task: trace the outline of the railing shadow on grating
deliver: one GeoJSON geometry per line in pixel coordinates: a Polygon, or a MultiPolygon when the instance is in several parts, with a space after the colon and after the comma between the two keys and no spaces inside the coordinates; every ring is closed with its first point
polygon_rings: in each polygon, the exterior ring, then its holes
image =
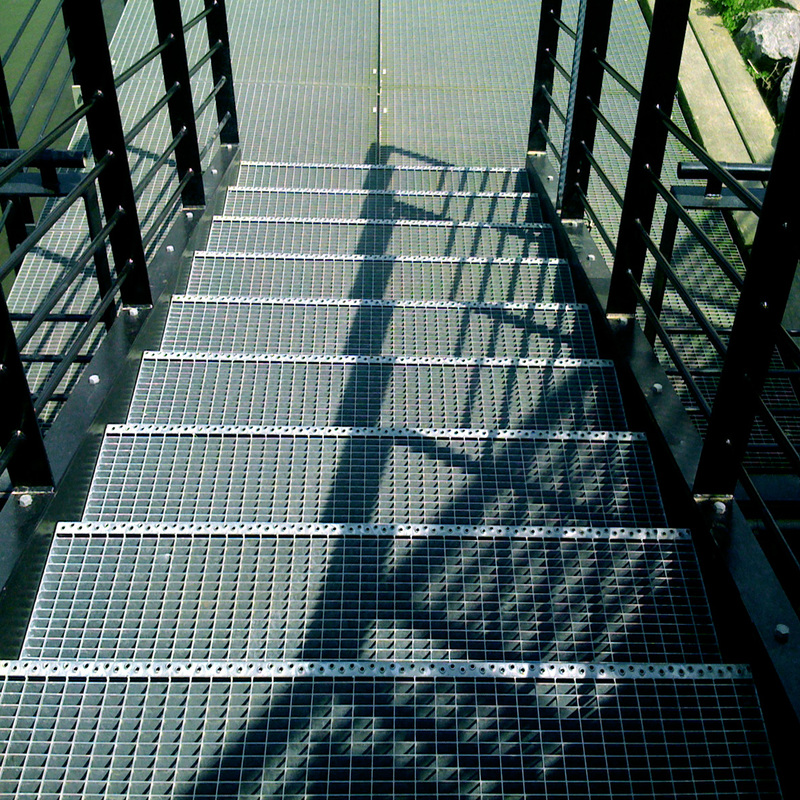
{"type": "MultiPolygon", "coordinates": [[[[58,253],[65,266],[41,294],[35,307],[19,314],[8,311],[7,290],[0,292],[0,447],[0,474],[6,472],[14,489],[52,487],[55,479],[42,432],[42,415],[49,403],[64,402],[68,372],[91,359],[86,347],[99,345],[98,328],[110,330],[116,321],[118,306],[147,308],[153,304],[147,259],[180,208],[205,206],[203,165],[216,141],[230,149],[238,143],[238,129],[224,0],[202,0],[202,10],[186,22],[182,19],[180,0],[158,0],[152,4],[157,45],[115,76],[101,0],[61,0],[42,28],[42,33],[10,91],[0,63],[0,149],[0,230],[5,232],[10,254],[0,268],[5,288],[26,268],[26,260],[41,251],[51,230],[69,223],[82,199],[85,213],[82,240],[74,254],[58,253]],[[159,59],[165,92],[132,124],[123,120],[116,92],[159,59]],[[171,138],[161,153],[148,152],[147,169],[131,170],[135,143],[166,108],[171,138]],[[67,322],[79,325],[58,354],[26,354],[26,346],[40,338],[46,325],[67,322]],[[43,79],[29,89],[30,110],[21,100],[21,89],[38,56],[45,59],[45,76],[68,56],[69,68],[55,90],[43,79]],[[92,263],[98,290],[79,312],[61,306],[92,263]],[[186,36],[201,23],[205,23],[208,47],[193,65],[189,62],[186,36]],[[81,94],[76,109],[55,123],[71,73],[81,94]],[[214,103],[217,121],[204,145],[199,142],[197,121],[214,103]],[[40,360],[53,365],[33,394],[29,386],[29,366],[40,360]],[[212,88],[196,106],[193,97],[193,78],[210,74],[212,88]],[[32,108],[49,103],[39,131],[31,134],[32,108]],[[44,207],[36,221],[30,198],[39,198],[44,207]],[[72,136],[72,150],[53,150],[53,146],[72,136]],[[43,46],[51,34],[56,37],[56,45],[43,46]],[[23,137],[33,141],[26,148],[19,145],[23,137]]],[[[21,50],[20,42],[41,2],[36,0],[3,56],[4,63],[21,50]]]]}
{"type": "MultiPolygon", "coordinates": [[[[800,413],[800,351],[786,313],[800,251],[797,240],[800,220],[795,191],[800,179],[800,85],[792,88],[772,165],[718,163],[689,133],[673,110],[690,0],[656,1],[646,61],[636,67],[642,78],[638,88],[607,57],[609,31],[613,31],[614,0],[581,1],[575,20],[562,18],[562,0],[545,0],[542,6],[530,130],[528,168],[534,182],[551,201],[550,213],[564,224],[564,242],[623,372],[627,372],[678,484],[708,562],[728,568],[722,580],[750,624],[776,699],[796,730],[800,707],[800,621],[800,547],[791,537],[800,513],[800,443],[790,421],[800,413]],[[715,270],[710,293],[697,292],[676,248],[679,226],[682,236],[715,270]],[[636,122],[630,142],[615,123],[612,103],[604,107],[604,81],[612,82],[610,92],[630,99],[636,122]],[[757,214],[758,226],[751,248],[730,246],[734,210],[757,214]],[[676,178],[694,183],[671,186],[662,173],[668,149],[698,160],[678,165],[676,178]],[[724,320],[712,312],[717,292],[733,294],[730,315],[724,320]],[[724,213],[726,222],[710,235],[696,213],[724,213]],[[624,165],[623,180],[609,162],[609,147],[624,165]],[[600,209],[592,199],[593,191],[612,201],[600,209]],[[711,364],[692,358],[699,349],[712,357],[711,364]],[[675,431],[676,408],[680,411],[685,430],[675,431]],[[607,147],[595,149],[595,137],[601,130],[607,147]],[[659,242],[654,227],[663,221],[659,242]]],[[[735,612],[724,625],[741,635],[735,612]]]]}

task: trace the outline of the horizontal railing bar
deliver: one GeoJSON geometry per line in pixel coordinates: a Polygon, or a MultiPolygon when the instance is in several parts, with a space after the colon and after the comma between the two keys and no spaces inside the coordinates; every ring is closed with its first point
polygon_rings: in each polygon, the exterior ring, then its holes
{"type": "Polygon", "coordinates": [[[620,86],[638,102],[641,98],[641,92],[632,84],[619,72],[604,59],[600,58],[595,55],[595,59],[604,71],[614,79],[616,83],[620,86]]]}
{"type": "Polygon", "coordinates": [[[10,103],[14,103],[24,83],[27,76],[32,73],[32,66],[39,54],[56,21],[60,15],[61,8],[61,4],[57,3],[50,18],[42,30],[39,40],[32,50],[27,63],[20,73],[20,78],[13,90],[10,93],[10,103]]]}
{"type": "Polygon", "coordinates": [[[65,31],[57,48],[53,54],[48,64],[42,71],[42,75],[35,93],[32,98],[26,100],[27,110],[22,120],[18,123],[17,130],[17,136],[18,140],[21,138],[38,106],[47,84],[56,67],[58,61],[67,45],[67,32],[65,31]]]}
{"type": "Polygon", "coordinates": [[[588,199],[582,189],[578,187],[578,196],[585,210],[589,216],[594,226],[600,234],[603,240],[612,256],[616,256],[616,245],[604,225],[600,220],[592,207],[588,199]]]}
{"type": "Polygon", "coordinates": [[[92,241],[82,255],[72,266],[69,271],[54,287],[37,309],[29,323],[17,338],[19,350],[23,348],[30,340],[44,321],[51,310],[69,288],[74,280],[84,269],[96,252],[103,247],[110,233],[119,222],[124,214],[123,209],[117,209],[111,218],[92,241]]]}
{"type": "Polygon", "coordinates": [[[39,154],[48,149],[50,145],[58,139],[67,131],[73,127],[88,114],[101,97],[99,95],[95,95],[64,120],[49,133],[21,155],[16,160],[0,171],[0,187],[13,176],[31,164],[39,154]]]}
{"type": "Polygon", "coordinates": [[[593,154],[584,142],[580,142],[587,159],[592,166],[595,172],[619,207],[622,208],[623,204],[623,198],[606,174],[593,154]]]}
{"type": "Polygon", "coordinates": [[[189,20],[183,25],[183,32],[187,33],[204,19],[210,15],[214,10],[213,5],[210,5],[189,20]]]}
{"type": "Polygon", "coordinates": [[[203,113],[214,100],[218,94],[226,84],[227,80],[226,76],[222,76],[212,89],[205,99],[200,104],[195,111],[195,119],[199,119],[203,113]]]}
{"type": "MultiPolygon", "coordinates": [[[[24,363],[59,363],[63,361],[65,356],[58,354],[37,354],[33,355],[25,354],[19,356],[24,363]]],[[[73,359],[73,363],[88,363],[92,360],[92,355],[81,355],[73,359]]]]}
{"type": "Polygon", "coordinates": [[[553,15],[553,20],[558,27],[566,34],[574,40],[577,40],[577,35],[576,31],[571,28],[559,17],[553,15]]]}
{"type": "Polygon", "coordinates": [[[5,208],[0,216],[0,230],[3,230],[5,227],[11,214],[12,214],[15,207],[13,200],[8,200],[5,208]]]}
{"type": "Polygon", "coordinates": [[[208,153],[212,145],[220,135],[223,129],[227,124],[231,117],[230,112],[226,112],[210,136],[200,153],[200,159],[201,161],[208,153]]]}
{"type": "MultiPolygon", "coordinates": [[[[81,169],[85,166],[85,154],[81,151],[48,149],[43,151],[27,165],[34,168],[47,167],[81,169]]],[[[25,151],[21,149],[6,149],[0,149],[0,167],[5,167],[14,162],[25,151]]]]}
{"type": "Polygon", "coordinates": [[[648,319],[652,324],[655,331],[675,367],[676,372],[684,382],[698,405],[698,409],[708,420],[713,410],[706,400],[688,368],[672,342],[668,334],[661,323],[659,316],[652,307],[639,286],[631,275],[631,285],[640,305],[648,319]]]}
{"type": "Polygon", "coordinates": [[[180,85],[176,82],[144,115],[140,120],[129,132],[125,134],[124,140],[126,145],[130,144],[146,127],[169,102],[174,95],[180,90],[180,85]]]}
{"type": "Polygon", "coordinates": [[[691,217],[689,213],[675,196],[660,180],[655,174],[649,171],[651,180],[658,193],[673,210],[684,224],[691,232],[736,288],[741,289],[745,280],[735,269],[731,263],[722,253],[708,236],[691,217]]]}
{"type": "Polygon", "coordinates": [[[174,34],[170,34],[165,40],[157,45],[140,58],[124,71],[119,76],[115,78],[115,88],[119,88],[148,64],[161,54],[174,40],[174,34]]]}
{"type": "Polygon", "coordinates": [[[568,83],[572,81],[572,75],[554,56],[550,55],[548,57],[551,62],[555,68],[568,83]]]}
{"type": "Polygon", "coordinates": [[[166,220],[173,211],[177,202],[180,198],[182,192],[185,187],[193,177],[193,173],[190,169],[183,177],[176,188],[154,220],[147,232],[142,238],[143,245],[146,249],[158,233],[166,220]]]}
{"type": "Polygon", "coordinates": [[[191,78],[195,76],[205,64],[213,58],[214,54],[220,50],[223,46],[221,41],[217,41],[189,70],[189,77],[191,78]]]}
{"type": "MultiPolygon", "coordinates": [[[[698,323],[705,333],[707,338],[722,357],[727,353],[727,347],[703,312],[694,300],[689,292],[674,272],[669,261],[663,254],[639,221],[637,219],[636,226],[645,243],[647,248],[656,260],[692,316],[698,323]]],[[[637,283],[632,275],[628,273],[632,284],[637,283]]]]}
{"type": "MultiPolygon", "coordinates": [[[[89,318],[88,314],[64,312],[45,315],[42,322],[83,322],[89,318]]],[[[12,322],[24,322],[33,320],[36,314],[28,312],[29,313],[10,313],[9,316],[12,322]]]]}
{"type": "Polygon", "coordinates": [[[8,61],[38,8],[41,4],[42,0],[34,0],[25,17],[18,28],[16,33],[2,58],[3,64],[7,64],[8,61]]]}
{"type": "MultiPolygon", "coordinates": [[[[800,564],[797,557],[772,513],[750,477],[749,472],[741,464],[739,477],[741,484],[749,498],[753,501],[758,508],[759,515],[772,536],[772,541],[778,545],[781,551],[781,559],[785,559],[785,565],[790,565],[795,573],[800,572],[800,564]]],[[[781,581],[786,585],[791,585],[792,582],[781,581]]],[[[794,593],[797,594],[797,590],[794,586],[794,593]]]]}
{"type": "Polygon", "coordinates": [[[632,148],[610,122],[595,103],[589,100],[589,102],[592,112],[603,127],[612,137],[617,144],[629,158],[632,156],[632,148]]]}
{"type": "Polygon", "coordinates": [[[674,123],[669,116],[660,109],[656,109],[667,129],[709,169],[710,173],[724,185],[751,210],[760,214],[762,204],[751,192],[738,181],[697,143],[674,123]]]}
{"type": "Polygon", "coordinates": [[[566,124],[566,116],[550,93],[542,86],[541,92],[549,106],[556,114],[563,124],[566,124]]]}
{"type": "Polygon", "coordinates": [[[121,286],[134,266],[133,262],[129,261],[123,268],[107,292],[101,299],[97,307],[56,368],[37,394],[37,398],[34,404],[34,411],[39,414],[55,391],[72,364],[76,362],[79,352],[94,329],[104,316],[108,307],[114,300],[121,286]]]}
{"type": "Polygon", "coordinates": [[[540,119],[538,123],[543,136],[547,144],[551,149],[559,162],[561,161],[561,152],[553,141],[543,123],[540,119]]]}
{"type": "Polygon", "coordinates": [[[187,132],[186,128],[182,128],[167,147],[164,152],[156,161],[137,185],[134,189],[134,197],[138,200],[157,173],[161,168],[169,159],[187,132]]]}
{"type": "MultiPolygon", "coordinates": [[[[757,164],[737,162],[719,162],[720,166],[724,169],[734,178],[738,180],[768,180],[772,169],[772,164],[757,164]]],[[[682,179],[706,180],[714,176],[705,164],[696,162],[679,162],[677,169],[677,178],[682,179]]]]}
{"type": "Polygon", "coordinates": [[[107,153],[96,166],[81,179],[69,193],[59,200],[44,220],[40,220],[35,229],[13,252],[0,269],[0,280],[4,279],[20,265],[28,253],[48,232],[105,169],[113,157],[111,153],[107,153]]]}

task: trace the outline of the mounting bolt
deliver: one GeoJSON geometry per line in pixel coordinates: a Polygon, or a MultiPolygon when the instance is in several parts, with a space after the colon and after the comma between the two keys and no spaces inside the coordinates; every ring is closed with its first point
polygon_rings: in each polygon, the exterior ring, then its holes
{"type": "Polygon", "coordinates": [[[139,312],[138,308],[132,307],[128,309],[128,313],[130,317],[134,318],[138,317],[139,313],[139,312]]]}
{"type": "Polygon", "coordinates": [[[193,219],[194,217],[194,213],[191,211],[186,211],[185,214],[186,219],[189,220],[193,219]]]}
{"type": "Polygon", "coordinates": [[[554,181],[554,175],[548,175],[547,178],[548,181],[550,182],[554,181]]]}
{"type": "Polygon", "coordinates": [[[214,167],[212,167],[211,170],[210,169],[212,175],[217,175],[218,173],[218,169],[214,167]]]}
{"type": "Polygon", "coordinates": [[[96,374],[93,374],[89,376],[88,380],[91,385],[96,385],[100,383],[100,376],[96,374]]]}
{"type": "Polygon", "coordinates": [[[721,501],[716,501],[713,506],[715,514],[721,517],[726,513],[727,509],[726,504],[721,501]]]}
{"type": "Polygon", "coordinates": [[[588,260],[591,261],[595,261],[596,259],[596,255],[592,253],[591,253],[587,255],[588,260]]]}
{"type": "Polygon", "coordinates": [[[33,498],[31,494],[27,493],[23,493],[18,499],[18,503],[21,507],[26,508],[31,506],[33,502],[33,498]]]}
{"type": "Polygon", "coordinates": [[[789,640],[790,630],[788,626],[784,624],[779,624],[775,626],[774,633],[774,637],[776,641],[782,644],[787,642],[789,640]]]}
{"type": "Polygon", "coordinates": [[[663,385],[657,382],[653,384],[652,389],[654,394],[658,395],[662,394],[663,390],[663,385]]]}
{"type": "Polygon", "coordinates": [[[166,246],[166,250],[169,254],[170,253],[174,252],[174,246],[172,245],[168,245],[166,246]]]}

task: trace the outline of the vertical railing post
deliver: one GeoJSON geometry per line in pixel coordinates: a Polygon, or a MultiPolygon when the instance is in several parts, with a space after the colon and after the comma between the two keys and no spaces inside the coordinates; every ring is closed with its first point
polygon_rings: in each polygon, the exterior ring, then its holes
{"type": "Polygon", "coordinates": [[[182,192],[183,206],[205,206],[205,196],[197,131],[181,10],[179,0],[154,0],[153,5],[159,42],[170,40],[170,44],[161,54],[161,59],[165,90],[177,89],[168,103],[170,121],[173,138],[185,130],[185,134],[175,149],[177,171],[180,179],[190,176],[182,192]]]}
{"type": "Polygon", "coordinates": [[[641,94],[621,215],[607,308],[608,315],[630,317],[635,313],[636,297],[630,281],[641,282],[647,250],[639,225],[649,233],[652,223],[656,203],[657,191],[650,178],[650,173],[660,177],[668,133],[660,117],[660,112],[670,116],[677,89],[679,71],[691,0],[657,0],[654,10],[650,38],[642,82],[641,94]]]}
{"type": "MultiPolygon", "coordinates": [[[[6,229],[10,250],[14,250],[27,237],[26,224],[32,224],[34,219],[29,199],[25,197],[14,198],[14,206],[6,223],[6,229]]],[[[17,149],[19,146],[14,119],[3,66],[0,60],[0,148],[17,149]]],[[[2,200],[2,209],[5,210],[8,201],[2,200]]]]}
{"type": "Polygon", "coordinates": [[[211,64],[213,81],[215,86],[222,80],[223,84],[215,99],[218,121],[223,126],[220,133],[220,141],[224,144],[239,144],[239,131],[234,88],[228,24],[225,0],[204,0],[205,8],[213,8],[207,19],[207,29],[209,46],[213,49],[219,42],[222,46],[212,55],[211,64]]]}
{"type": "Polygon", "coordinates": [[[570,220],[581,219],[584,215],[584,208],[581,196],[587,193],[591,168],[585,151],[593,152],[597,121],[591,105],[599,105],[604,75],[598,59],[605,60],[614,0],[582,0],[572,71],[572,83],[570,91],[570,106],[567,112],[568,123],[562,155],[561,173],[558,205],[561,217],[570,220]]]}
{"type": "Polygon", "coordinates": [[[133,267],[121,288],[121,301],[127,305],[151,305],[152,298],[121,117],[105,29],[101,0],[64,0],[62,7],[71,50],[75,59],[75,75],[85,103],[97,98],[94,107],[87,113],[87,123],[94,160],[99,162],[108,152],[114,155],[108,167],[102,172],[98,179],[106,219],[110,219],[119,208],[125,213],[110,235],[110,242],[116,270],[120,272],[130,262],[133,267]]]}
{"type": "Polygon", "coordinates": [[[35,413],[25,372],[20,356],[15,333],[3,292],[0,290],[0,448],[14,448],[7,463],[8,476],[14,488],[23,487],[52,487],[54,482],[43,439],[35,413]]]}
{"type": "Polygon", "coordinates": [[[748,266],[695,479],[695,493],[701,495],[732,495],[750,436],[793,283],[800,252],[797,233],[800,229],[800,207],[797,202],[797,187],[800,183],[800,151],[796,145],[800,136],[800,81],[796,76],[791,88],[748,266]]]}
{"type": "Polygon", "coordinates": [[[552,96],[555,72],[553,61],[557,55],[559,28],[556,21],[561,15],[562,0],[543,0],[541,10],[538,37],[528,143],[528,152],[544,152],[547,148],[546,133],[549,129],[549,124],[551,107],[547,96],[552,96]]]}

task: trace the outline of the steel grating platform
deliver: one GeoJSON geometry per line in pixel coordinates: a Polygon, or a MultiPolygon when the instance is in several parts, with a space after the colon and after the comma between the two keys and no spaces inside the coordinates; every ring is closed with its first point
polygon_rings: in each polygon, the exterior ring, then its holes
{"type": "Polygon", "coordinates": [[[338,425],[421,428],[520,428],[566,430],[621,430],[626,427],[613,365],[606,361],[525,359],[446,359],[355,356],[261,356],[249,354],[145,353],[128,418],[131,423],[199,425],[334,426],[338,425]],[[189,405],[182,401],[187,395],[197,400],[189,405]]]}
{"type": "Polygon", "coordinates": [[[8,743],[0,758],[0,795],[51,798],[97,794],[138,798],[295,797],[465,797],[506,799],[528,797],[657,798],[674,787],[680,796],[777,798],[778,790],[752,685],[744,670],[689,666],[672,670],[623,665],[601,669],[577,665],[444,665],[354,663],[298,664],[98,664],[94,669],[71,662],[46,664],[34,673],[25,662],[2,665],[0,726],[8,733],[8,743]]]}
{"type": "MultiPolygon", "coordinates": [[[[613,366],[599,359],[588,308],[575,304],[569,266],[560,259],[523,169],[538,8],[522,3],[354,0],[228,2],[243,157],[238,177],[168,312],[160,351],[144,354],[126,423],[107,427],[81,522],[58,524],[19,661],[0,662],[0,798],[462,797],[467,798],[780,797],[751,674],[721,661],[691,538],[669,527],[644,436],[628,430],[613,366]]],[[[150,0],[128,0],[122,30],[142,33],[124,42],[126,64],[153,44],[143,20],[150,0]]]]}
{"type": "Polygon", "coordinates": [[[84,512],[84,521],[213,522],[357,522],[421,524],[514,525],[522,524],[660,527],[666,522],[644,436],[627,433],[556,433],[537,431],[426,431],[366,428],[239,428],[141,425],[108,426],[84,512]]]}
{"type": "Polygon", "coordinates": [[[195,254],[187,292],[199,295],[272,297],[291,296],[313,299],[343,297],[382,300],[444,300],[460,302],[546,302],[567,303],[574,300],[572,281],[566,262],[556,259],[465,258],[451,257],[350,256],[254,255],[200,252],[195,254]]]}
{"type": "Polygon", "coordinates": [[[437,356],[476,358],[488,357],[597,358],[597,352],[588,307],[577,305],[493,303],[461,303],[444,301],[326,300],[279,298],[176,296],[173,300],[162,343],[164,349],[234,352],[293,353],[356,355],[437,356]]]}
{"type": "Polygon", "coordinates": [[[448,527],[409,528],[362,525],[227,526],[107,525],[74,524],[60,527],[50,555],[22,653],[22,658],[185,661],[367,659],[371,660],[582,661],[602,660],[668,662],[715,661],[719,657],[687,534],[673,531],[488,528],[472,531],[448,527]]]}

